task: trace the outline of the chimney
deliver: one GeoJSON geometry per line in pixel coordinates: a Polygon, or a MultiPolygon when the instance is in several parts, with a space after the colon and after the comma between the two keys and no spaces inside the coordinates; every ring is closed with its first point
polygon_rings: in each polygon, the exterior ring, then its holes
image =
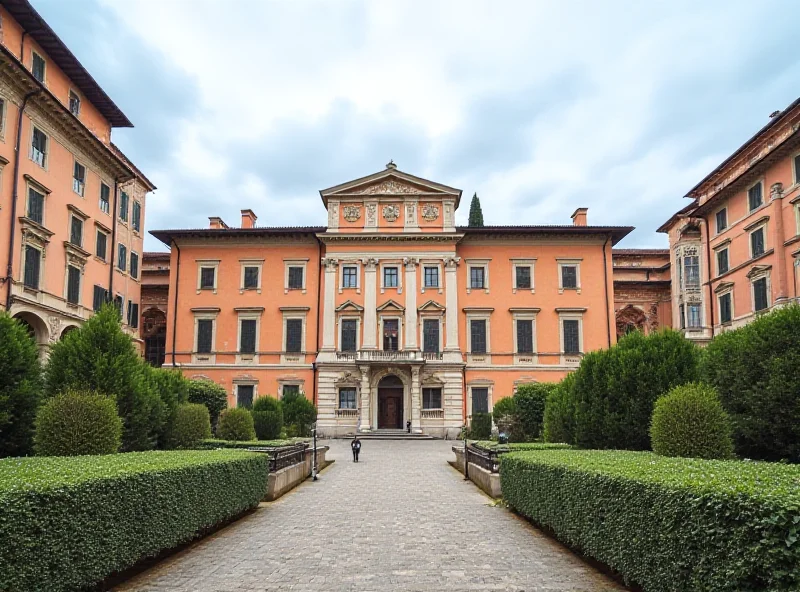
{"type": "Polygon", "coordinates": [[[578,226],[587,226],[587,216],[588,208],[580,207],[575,210],[571,217],[573,222],[573,225],[578,226]]]}
{"type": "Polygon", "coordinates": [[[209,229],[229,229],[228,225],[219,217],[209,217],[209,229]]]}
{"type": "Polygon", "coordinates": [[[254,228],[256,223],[257,217],[254,212],[250,209],[242,209],[241,212],[241,228],[254,228]]]}

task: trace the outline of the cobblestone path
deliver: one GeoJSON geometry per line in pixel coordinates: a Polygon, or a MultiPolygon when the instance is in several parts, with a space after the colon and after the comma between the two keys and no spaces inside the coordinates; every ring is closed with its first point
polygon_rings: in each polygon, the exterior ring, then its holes
{"type": "Polygon", "coordinates": [[[296,490],[156,565],[115,589],[164,592],[291,591],[311,592],[358,591],[620,591],[621,587],[505,509],[491,505],[491,500],[447,464],[453,442],[436,441],[364,441],[360,464],[352,464],[347,441],[331,441],[330,457],[337,461],[322,473],[318,482],[307,481],[296,490]]]}

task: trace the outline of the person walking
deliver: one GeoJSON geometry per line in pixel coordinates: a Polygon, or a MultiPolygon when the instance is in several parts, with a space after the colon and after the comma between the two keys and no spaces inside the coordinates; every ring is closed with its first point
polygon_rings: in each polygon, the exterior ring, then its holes
{"type": "Polygon", "coordinates": [[[353,462],[359,462],[359,455],[361,448],[361,442],[356,435],[351,443],[351,447],[353,454],[353,462]]]}

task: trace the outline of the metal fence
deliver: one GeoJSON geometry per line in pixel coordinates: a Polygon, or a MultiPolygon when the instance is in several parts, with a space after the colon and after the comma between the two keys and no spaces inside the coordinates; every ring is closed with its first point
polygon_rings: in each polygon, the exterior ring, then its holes
{"type": "Polygon", "coordinates": [[[308,447],[308,443],[300,443],[292,445],[277,447],[256,447],[248,448],[249,451],[264,453],[269,455],[269,472],[275,472],[279,470],[305,461],[305,452],[308,447]]]}
{"type": "Polygon", "coordinates": [[[466,463],[472,463],[493,473],[499,473],[500,467],[500,463],[499,454],[495,451],[486,450],[475,447],[469,444],[466,449],[466,463]]]}

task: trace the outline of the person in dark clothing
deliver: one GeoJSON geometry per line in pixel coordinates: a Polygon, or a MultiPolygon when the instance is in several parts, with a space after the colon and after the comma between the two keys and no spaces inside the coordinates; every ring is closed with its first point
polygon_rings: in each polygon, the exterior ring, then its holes
{"type": "Polygon", "coordinates": [[[353,454],[353,462],[359,462],[359,455],[361,448],[361,442],[356,435],[351,443],[351,447],[353,454]]]}

